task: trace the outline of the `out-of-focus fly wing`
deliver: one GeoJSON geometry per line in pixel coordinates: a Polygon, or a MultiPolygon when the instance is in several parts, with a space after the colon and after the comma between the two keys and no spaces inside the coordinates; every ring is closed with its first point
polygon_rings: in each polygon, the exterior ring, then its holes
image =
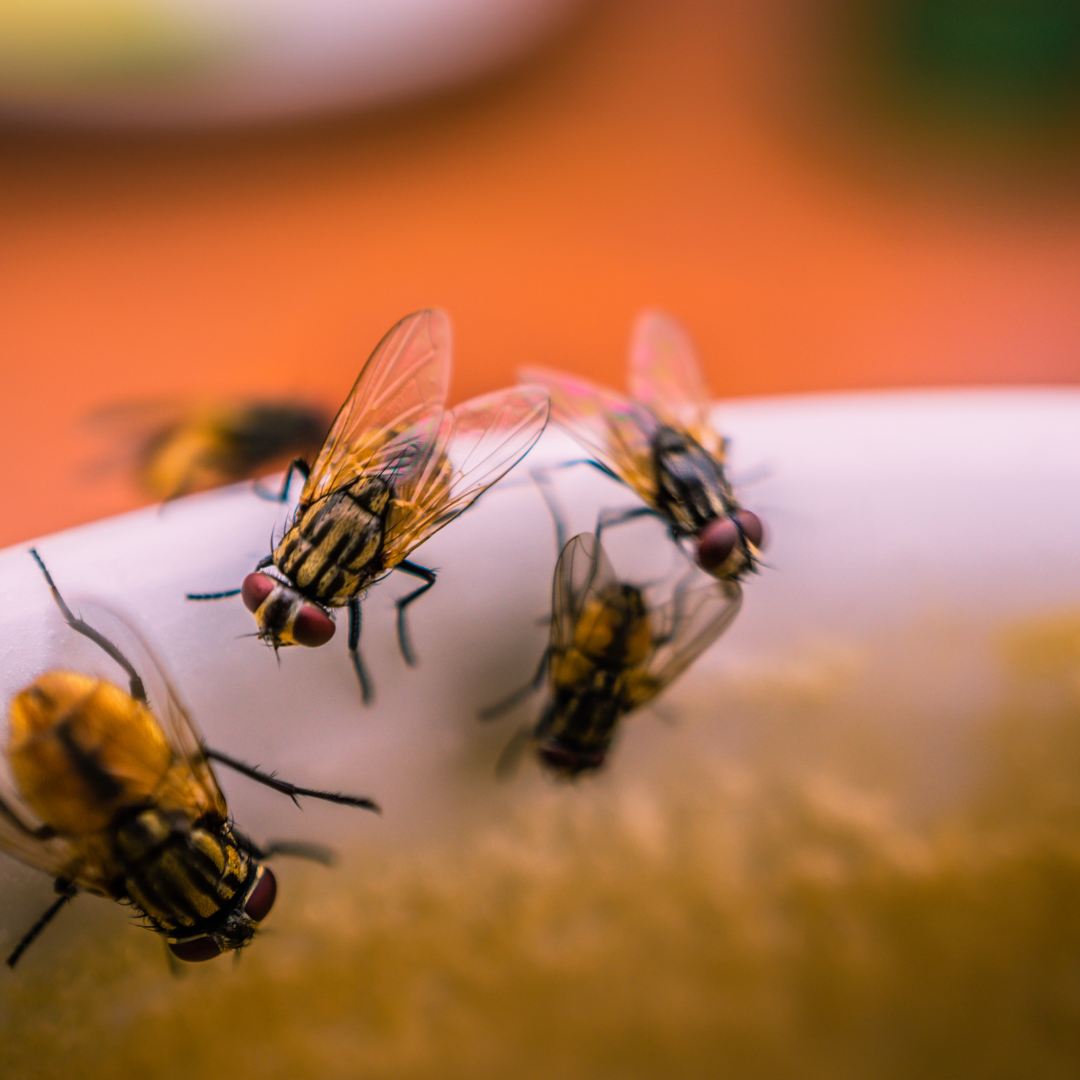
{"type": "Polygon", "coordinates": [[[497,759],[495,773],[498,780],[503,781],[511,779],[517,771],[526,752],[535,741],[533,730],[528,727],[522,727],[517,730],[506,745],[497,759]]]}
{"type": "Polygon", "coordinates": [[[31,812],[23,806],[8,777],[5,776],[0,796],[0,849],[17,859],[56,878],[77,872],[81,857],[76,847],[67,838],[58,836],[46,837],[36,834],[37,825],[31,812]]]}
{"type": "Polygon", "coordinates": [[[643,704],[665,688],[721,636],[734,620],[742,603],[742,588],[736,581],[721,581],[688,588],[677,587],[671,601],[650,610],[654,649],[635,683],[634,690],[634,707],[643,704]]]}
{"type": "Polygon", "coordinates": [[[83,473],[93,480],[106,474],[121,469],[131,471],[137,483],[152,497],[164,498],[173,494],[175,478],[170,476],[163,480],[154,471],[155,458],[161,446],[198,413],[198,408],[193,403],[174,399],[159,399],[116,403],[100,407],[83,418],[83,425],[111,443],[104,456],[86,465],[83,473]]]}
{"type": "Polygon", "coordinates": [[[205,814],[214,814],[225,820],[228,814],[227,805],[206,755],[203,739],[168,675],[164,664],[146,638],[128,618],[109,606],[96,601],[80,604],[81,615],[121,653],[142,681],[149,708],[172,752],[172,762],[162,775],[159,757],[148,747],[149,759],[144,763],[140,762],[137,746],[132,748],[128,760],[132,775],[127,778],[135,788],[151,792],[154,803],[165,809],[179,809],[195,820],[205,814]]]}
{"type": "Polygon", "coordinates": [[[164,805],[172,804],[191,810],[197,807],[201,816],[209,813],[225,821],[228,816],[227,804],[208,759],[202,739],[185,707],[170,684],[163,707],[162,726],[169,741],[177,755],[176,766],[167,776],[159,797],[164,805]]]}
{"type": "Polygon", "coordinates": [[[581,533],[569,540],[560,554],[556,566],[553,584],[550,663],[555,664],[577,640],[590,640],[590,628],[580,625],[588,606],[597,617],[602,613],[606,597],[618,583],[615,572],[603,548],[592,533],[581,533]],[[589,605],[590,598],[596,599],[596,603],[589,605]]]}
{"type": "Polygon", "coordinates": [[[519,371],[519,381],[542,386],[551,397],[551,418],[576,438],[594,458],[626,483],[651,505],[657,500],[650,441],[658,426],[657,418],[647,409],[626,397],[600,387],[586,380],[543,368],[527,368],[519,371]]]}
{"type": "Polygon", "coordinates": [[[359,477],[377,471],[379,462],[372,463],[387,442],[441,411],[448,391],[451,359],[451,338],[449,321],[444,313],[432,308],[405,317],[388,332],[372,353],[338,414],[301,493],[301,505],[308,504],[359,477]]]}
{"type": "Polygon", "coordinates": [[[658,311],[647,310],[639,314],[631,335],[629,383],[632,397],[666,423],[686,430],[708,451],[722,461],[724,444],[709,421],[709,394],[702,377],[694,346],[682,326],[670,317],[658,311]]]}
{"type": "Polygon", "coordinates": [[[444,415],[416,455],[416,463],[395,482],[395,501],[384,536],[384,564],[389,567],[397,564],[416,547],[466,509],[486,490],[510,470],[538,440],[547,422],[549,410],[547,394],[537,386],[497,391],[465,402],[444,415]]]}

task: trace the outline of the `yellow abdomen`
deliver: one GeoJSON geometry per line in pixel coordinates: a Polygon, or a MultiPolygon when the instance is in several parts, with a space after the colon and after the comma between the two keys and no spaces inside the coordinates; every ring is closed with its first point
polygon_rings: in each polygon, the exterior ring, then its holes
{"type": "Polygon", "coordinates": [[[173,762],[174,755],[154,714],[127,693],[99,678],[68,671],[47,671],[16,696],[10,705],[7,755],[14,778],[28,806],[51,828],[67,836],[84,836],[106,828],[121,808],[149,800],[173,762]]]}

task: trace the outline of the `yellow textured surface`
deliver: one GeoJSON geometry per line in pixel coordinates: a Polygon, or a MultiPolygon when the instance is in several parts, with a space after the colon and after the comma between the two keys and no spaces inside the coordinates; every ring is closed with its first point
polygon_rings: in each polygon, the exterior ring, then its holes
{"type": "Polygon", "coordinates": [[[85,897],[63,915],[69,933],[46,934],[0,986],[0,1073],[13,1077],[86,1077],[420,1078],[701,1077],[1076,1077],[1080,1047],[1080,708],[1025,691],[1021,678],[1013,700],[985,718],[973,748],[984,772],[978,791],[929,823],[913,823],[877,790],[829,777],[818,768],[771,778],[750,768],[720,768],[679,756],[642,775],[613,761],[611,773],[572,787],[523,778],[496,797],[486,823],[414,851],[347,851],[337,871],[281,862],[279,902],[262,936],[235,966],[226,960],[170,974],[153,935],[123,926],[122,911],[85,897]]]}

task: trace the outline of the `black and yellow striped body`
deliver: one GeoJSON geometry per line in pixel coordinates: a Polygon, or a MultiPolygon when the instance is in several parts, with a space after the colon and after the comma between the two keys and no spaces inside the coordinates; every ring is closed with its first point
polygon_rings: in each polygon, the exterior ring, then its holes
{"type": "Polygon", "coordinates": [[[630,584],[617,582],[605,594],[590,597],[580,612],[570,647],[549,657],[551,700],[534,733],[541,759],[555,771],[567,776],[600,767],[612,742],[618,720],[651,696],[645,689],[647,681],[641,669],[651,653],[652,637],[647,607],[641,590],[630,584]]]}
{"type": "Polygon", "coordinates": [[[740,508],[720,462],[687,432],[662,424],[650,439],[656,488],[656,509],[669,523],[675,537],[697,536],[707,524],[719,518],[730,516],[740,508]]]}
{"type": "Polygon", "coordinates": [[[47,862],[61,884],[131,905],[171,942],[198,937],[211,937],[221,951],[242,947],[254,935],[255,925],[244,906],[265,871],[228,825],[228,810],[204,756],[185,757],[169,739],[146,705],[105,680],[77,672],[56,670],[44,673],[12,700],[6,754],[21,799],[41,823],[38,833],[43,842],[53,839],[64,844],[63,862],[47,862]]]}
{"type": "Polygon", "coordinates": [[[252,938],[256,926],[243,914],[243,906],[263,870],[237,842],[226,821],[213,820],[192,824],[179,815],[170,815],[155,807],[146,807],[127,814],[113,827],[112,844],[120,873],[114,884],[113,899],[129,903],[144,915],[155,929],[172,939],[207,936],[215,938],[223,951],[242,947],[252,938]]]}
{"type": "Polygon", "coordinates": [[[272,562],[303,597],[327,607],[342,607],[362,593],[385,569],[383,553],[387,519],[393,499],[393,488],[381,477],[362,477],[348,485],[335,490],[306,506],[301,506],[291,526],[273,552],[272,562]]]}

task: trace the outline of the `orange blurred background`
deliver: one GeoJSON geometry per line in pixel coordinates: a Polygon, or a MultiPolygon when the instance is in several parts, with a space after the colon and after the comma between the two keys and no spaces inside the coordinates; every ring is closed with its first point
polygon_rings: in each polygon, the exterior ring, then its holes
{"type": "Polygon", "coordinates": [[[622,386],[630,319],[644,305],[662,306],[684,322],[696,341],[714,393],[727,396],[875,387],[1075,381],[1080,350],[1080,220],[1075,153],[1053,137],[959,144],[948,129],[901,128],[838,108],[824,29],[845,5],[769,0],[756,5],[702,1],[603,0],[517,67],[442,96],[371,114],[209,133],[145,134],[0,129],[0,350],[6,370],[0,433],[9,486],[0,544],[10,544],[139,505],[123,474],[91,478],[87,467],[102,453],[80,421],[96,407],[144,398],[300,394],[335,409],[382,332],[406,312],[434,304],[448,309],[456,332],[455,400],[509,383],[518,365],[544,362],[622,386]]]}

